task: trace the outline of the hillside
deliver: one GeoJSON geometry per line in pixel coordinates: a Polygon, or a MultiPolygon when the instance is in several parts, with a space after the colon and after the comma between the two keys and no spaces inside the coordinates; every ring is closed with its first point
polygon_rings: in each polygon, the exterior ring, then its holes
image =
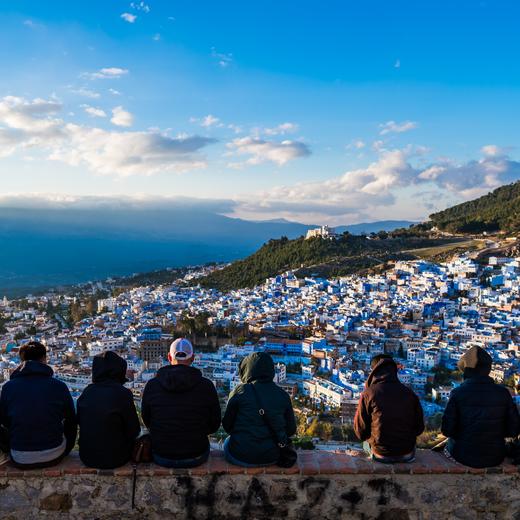
{"type": "Polygon", "coordinates": [[[431,223],[441,230],[459,233],[476,233],[501,231],[510,232],[520,232],[520,182],[511,184],[500,187],[488,194],[477,199],[463,203],[430,215],[431,223]]]}
{"type": "Polygon", "coordinates": [[[363,236],[356,236],[346,233],[334,240],[315,238],[307,240],[301,237],[293,240],[283,237],[278,240],[271,240],[250,256],[242,260],[236,261],[225,268],[214,272],[201,280],[201,285],[226,290],[253,286],[263,282],[267,278],[291,269],[298,269],[302,275],[315,274],[322,276],[337,276],[349,274],[380,265],[390,260],[415,258],[416,256],[404,251],[436,246],[454,241],[445,239],[432,239],[424,237],[393,237],[370,239],[363,236]]]}

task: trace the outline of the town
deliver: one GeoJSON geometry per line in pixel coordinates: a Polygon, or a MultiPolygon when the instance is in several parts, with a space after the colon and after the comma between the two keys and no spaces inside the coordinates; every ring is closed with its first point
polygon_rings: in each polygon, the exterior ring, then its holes
{"type": "Polygon", "coordinates": [[[75,399],[90,382],[93,356],[107,350],[115,350],[127,359],[129,383],[138,407],[145,384],[165,362],[169,346],[174,337],[182,335],[192,338],[196,350],[195,365],[215,384],[224,406],[229,392],[239,383],[238,368],[240,360],[251,351],[265,351],[271,354],[276,364],[276,382],[291,395],[299,420],[299,434],[318,442],[340,443],[353,442],[352,425],[358,400],[369,372],[370,358],[381,353],[391,353],[399,364],[399,380],[411,387],[421,399],[429,431],[434,435],[450,393],[462,380],[455,365],[463,354],[472,345],[484,346],[494,360],[491,376],[498,382],[510,385],[520,363],[518,328],[520,324],[520,258],[492,256],[481,264],[468,255],[460,255],[441,265],[423,261],[397,261],[390,270],[380,274],[354,275],[328,280],[315,277],[298,278],[290,271],[267,280],[260,286],[225,293],[200,287],[198,279],[219,266],[188,268],[168,284],[115,288],[113,280],[81,285],[73,295],[56,291],[21,299],[1,301],[1,360],[0,385],[7,381],[11,372],[19,364],[18,349],[34,338],[46,344],[56,376],[67,384],[75,399]]]}

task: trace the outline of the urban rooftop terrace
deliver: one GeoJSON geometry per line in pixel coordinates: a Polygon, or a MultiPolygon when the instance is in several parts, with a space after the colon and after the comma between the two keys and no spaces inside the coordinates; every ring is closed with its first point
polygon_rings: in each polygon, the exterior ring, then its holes
{"type": "Polygon", "coordinates": [[[387,465],[368,460],[364,455],[309,451],[299,452],[299,461],[293,468],[285,469],[276,466],[248,469],[230,465],[226,462],[221,451],[215,450],[204,465],[191,469],[169,469],[150,464],[140,464],[137,471],[136,508],[131,509],[132,468],[130,464],[114,470],[98,470],[85,467],[74,452],[56,467],[40,470],[22,471],[9,464],[0,467],[0,517],[13,519],[24,518],[103,518],[256,519],[348,518],[397,520],[404,519],[520,519],[520,486],[519,467],[506,462],[498,467],[483,469],[470,468],[446,459],[443,455],[425,450],[418,450],[415,463],[387,465]]]}

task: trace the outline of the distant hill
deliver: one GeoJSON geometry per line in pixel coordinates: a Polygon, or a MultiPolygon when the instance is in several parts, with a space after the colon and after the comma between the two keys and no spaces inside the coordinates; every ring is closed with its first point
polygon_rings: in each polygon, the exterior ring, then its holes
{"type": "Polygon", "coordinates": [[[449,240],[433,239],[422,237],[394,237],[379,239],[371,239],[346,233],[333,240],[317,238],[306,240],[302,238],[291,240],[284,238],[269,241],[253,254],[245,259],[236,261],[223,269],[214,272],[199,281],[202,286],[226,290],[255,286],[266,279],[291,269],[298,269],[302,275],[336,276],[350,274],[385,263],[389,260],[416,258],[411,254],[405,252],[408,250],[436,246],[449,242],[449,240]]]}
{"type": "Polygon", "coordinates": [[[184,207],[168,209],[141,209],[137,208],[41,209],[0,208],[0,296],[25,294],[39,287],[66,285],[164,268],[201,264],[209,262],[226,262],[249,255],[269,238],[285,236],[295,238],[306,233],[308,226],[295,223],[257,223],[228,217],[200,208],[184,207]]]}
{"type": "MultiPolygon", "coordinates": [[[[337,233],[341,234],[347,231],[352,234],[357,235],[375,233],[382,231],[390,232],[402,228],[407,228],[418,223],[418,222],[403,220],[382,220],[384,221],[379,221],[338,226],[334,227],[337,233]]],[[[302,225],[283,218],[260,221],[253,221],[257,223],[270,224],[285,224],[295,226],[302,226],[302,225]]],[[[306,228],[310,229],[320,227],[317,225],[307,225],[306,228]]]]}
{"type": "Polygon", "coordinates": [[[407,228],[417,223],[417,222],[402,220],[385,220],[383,221],[379,221],[368,223],[362,223],[344,226],[340,226],[336,227],[336,232],[341,233],[347,231],[352,234],[358,235],[363,234],[377,233],[381,231],[390,232],[400,228],[407,228]]]}
{"type": "Polygon", "coordinates": [[[171,267],[203,264],[209,262],[228,262],[249,255],[269,239],[282,237],[295,238],[305,235],[312,226],[280,219],[269,221],[256,222],[224,216],[216,209],[181,201],[169,207],[138,207],[122,203],[118,206],[52,208],[28,208],[0,207],[0,297],[24,294],[46,287],[67,285],[114,276],[122,276],[171,267]]]}
{"type": "Polygon", "coordinates": [[[432,225],[436,226],[440,229],[451,232],[470,233],[496,232],[497,231],[516,232],[520,231],[520,182],[511,184],[500,187],[488,194],[474,200],[463,203],[433,214],[429,217],[432,225]]]}

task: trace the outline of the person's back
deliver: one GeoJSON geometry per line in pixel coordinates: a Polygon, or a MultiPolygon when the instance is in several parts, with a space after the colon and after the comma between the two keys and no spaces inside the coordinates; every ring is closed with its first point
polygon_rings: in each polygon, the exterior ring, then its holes
{"type": "Polygon", "coordinates": [[[422,408],[418,398],[413,391],[399,381],[397,375],[397,365],[389,355],[376,356],[372,361],[372,370],[367,380],[365,389],[360,399],[354,422],[354,428],[357,436],[363,441],[368,441],[373,455],[381,459],[403,458],[403,460],[413,460],[416,438],[424,429],[422,408]]]}
{"type": "Polygon", "coordinates": [[[458,367],[464,372],[464,382],[451,393],[442,421],[442,433],[449,438],[447,449],[450,455],[459,462],[465,465],[477,468],[497,466],[502,463],[506,454],[505,438],[517,436],[520,432],[520,416],[509,392],[506,388],[496,384],[489,376],[492,360],[486,352],[478,347],[473,347],[459,359],[458,367]]]}
{"type": "Polygon", "coordinates": [[[56,463],[72,449],[75,442],[77,427],[73,400],[67,387],[64,383],[54,378],[52,368],[46,364],[45,347],[36,341],[21,349],[20,355],[23,362],[11,375],[10,380],[4,384],[0,397],[0,422],[8,429],[8,437],[12,461],[20,465],[39,466],[56,463]]]}
{"type": "Polygon", "coordinates": [[[296,433],[296,425],[290,395],[273,382],[275,371],[272,359],[267,353],[253,353],[242,360],[239,370],[241,383],[230,395],[223,421],[223,427],[230,435],[225,446],[225,450],[228,461],[236,464],[249,465],[263,465],[276,463],[279,456],[279,448],[276,443],[271,432],[259,412],[260,407],[264,409],[281,442],[287,444],[290,437],[296,433]]]}
{"type": "Polygon", "coordinates": [[[166,465],[174,464],[178,461],[188,461],[184,466],[197,463],[199,458],[204,459],[209,452],[208,435],[217,431],[221,421],[221,412],[217,392],[212,382],[202,376],[200,370],[190,366],[193,359],[193,351],[190,343],[184,339],[179,343],[173,342],[169,355],[172,365],[161,368],[155,377],[148,382],[143,393],[142,406],[142,418],[151,433],[153,457],[159,464],[166,465]],[[178,357],[183,353],[179,348],[190,349],[186,358],[178,357]]]}
{"type": "Polygon", "coordinates": [[[135,440],[141,430],[131,391],[123,386],[126,379],[127,362],[115,353],[109,351],[94,357],[92,373],[92,383],[83,392],[77,401],[77,412],[80,429],[79,444],[79,457],[86,466],[107,469],[115,468],[123,465],[129,461],[135,440]]]}

